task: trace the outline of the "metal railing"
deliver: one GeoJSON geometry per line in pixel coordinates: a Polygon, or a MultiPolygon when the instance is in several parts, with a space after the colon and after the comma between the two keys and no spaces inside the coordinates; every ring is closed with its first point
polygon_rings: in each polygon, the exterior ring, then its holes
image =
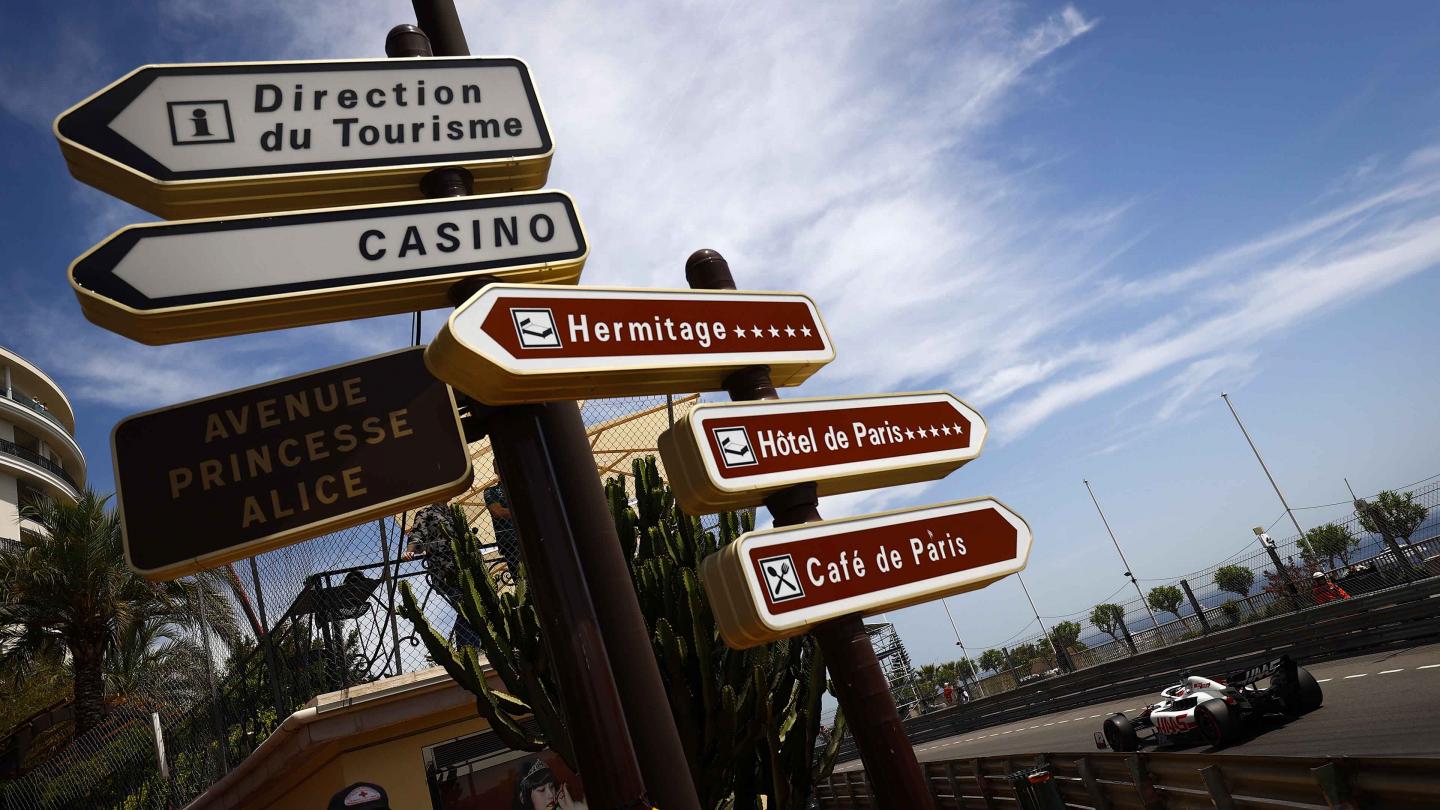
{"type": "Polygon", "coordinates": [[[61,429],[66,435],[70,435],[69,429],[49,410],[32,399],[23,398],[0,388],[0,397],[16,403],[39,414],[61,429]]]}
{"type": "MultiPolygon", "coordinates": [[[[1018,689],[907,720],[904,727],[912,745],[979,729],[1153,691],[1174,682],[1181,671],[1222,672],[1261,662],[1274,650],[1282,650],[1302,661],[1328,660],[1367,650],[1440,638],[1440,623],[1435,622],[1435,598],[1440,596],[1440,576],[1433,576],[1410,584],[1219,631],[1208,636],[1022,686],[1018,689]]],[[[845,740],[839,757],[842,761],[856,757],[853,741],[845,740]]]]}
{"type": "Polygon", "coordinates": [[[1026,635],[1027,629],[998,644],[971,646],[969,662],[934,663],[934,677],[922,677],[922,703],[927,711],[946,710],[940,681],[962,684],[972,698],[984,698],[1032,686],[1034,682],[1116,661],[1323,603],[1324,595],[1314,588],[1313,574],[1322,573],[1353,597],[1401,585],[1429,573],[1440,573],[1440,483],[1421,484],[1405,493],[1428,514],[1423,519],[1388,538],[1372,530],[1358,514],[1330,523],[1337,531],[1350,539],[1349,546],[1327,549],[1334,554],[1314,554],[1298,536],[1279,541],[1273,551],[1250,548],[1207,568],[1175,579],[1156,580],[1151,592],[1168,591],[1171,599],[1155,599],[1167,609],[1151,608],[1139,599],[1113,604],[1101,603],[1062,617],[1049,617],[1051,634],[1026,635]],[[1102,606],[1110,609],[1113,623],[1105,628],[1095,625],[1095,616],[1102,606]],[[974,668],[975,658],[987,663],[974,668]]]}
{"type": "Polygon", "coordinates": [[[11,455],[43,468],[59,477],[78,492],[79,486],[61,465],[43,457],[38,453],[23,447],[9,440],[0,439],[0,453],[11,455]]]}
{"type": "MultiPolygon", "coordinates": [[[[1298,757],[1156,752],[1152,753],[1043,753],[922,763],[923,771],[940,810],[1051,807],[1086,808],[1092,810],[1269,807],[1321,810],[1327,808],[1384,808],[1388,810],[1435,807],[1440,791],[1440,763],[1433,759],[1374,757],[1298,757]]],[[[821,809],[881,810],[861,772],[836,773],[816,786],[815,797],[821,809]]]]}

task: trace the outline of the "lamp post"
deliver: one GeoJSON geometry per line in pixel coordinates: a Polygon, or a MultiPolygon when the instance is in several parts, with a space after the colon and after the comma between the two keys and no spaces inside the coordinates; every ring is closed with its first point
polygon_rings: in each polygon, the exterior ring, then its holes
{"type": "Polygon", "coordinates": [[[1286,513],[1290,518],[1299,538],[1303,537],[1305,533],[1285,499],[1274,478],[1270,472],[1248,432],[1229,398],[1227,393],[1222,391],[1221,395],[1260,465],[1261,466],[1284,508],[1286,513]]]}
{"type": "Polygon", "coordinates": [[[1138,581],[1133,574],[1113,531],[1101,508],[1090,484],[1086,479],[1084,483],[1108,533],[1125,568],[1124,574],[1131,582],[1140,598],[1141,603],[1145,608],[1151,619],[1157,633],[1157,638],[1163,645],[1163,638],[1158,621],[1138,585],[1138,581]]]}
{"type": "MultiPolygon", "coordinates": [[[[971,666],[967,651],[961,639],[956,626],[945,599],[943,597],[940,601],[950,623],[956,640],[956,645],[960,647],[962,651],[962,659],[965,663],[967,668],[971,666]]],[[[962,671],[962,680],[966,681],[971,680],[971,676],[967,675],[962,671]]]]}
{"type": "Polygon", "coordinates": [[[1017,573],[1016,577],[1032,609],[1032,613],[1042,631],[1042,635],[1055,653],[1057,666],[1067,672],[1071,670],[1067,654],[1054,640],[1040,617],[1036,606],[1023,581],[1023,577],[1017,573]]]}

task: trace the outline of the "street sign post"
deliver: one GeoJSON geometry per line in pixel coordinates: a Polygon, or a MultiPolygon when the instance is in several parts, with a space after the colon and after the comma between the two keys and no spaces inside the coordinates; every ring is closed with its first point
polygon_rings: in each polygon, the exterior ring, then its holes
{"type": "Polygon", "coordinates": [[[659,437],[659,451],[680,505],[691,514],[706,514],[760,505],[770,493],[797,484],[815,480],[820,496],[940,479],[980,454],[988,429],[978,413],[945,391],[925,393],[699,404],[659,437]]]}
{"type": "Polygon", "coordinates": [[[458,58],[348,60],[143,66],[57,117],[54,130],[72,174],[79,180],[169,219],[417,199],[420,178],[432,168],[456,166],[470,170],[480,191],[530,190],[544,186],[554,146],[526,64],[515,58],[458,58]]]}
{"type": "Polygon", "coordinates": [[[425,360],[435,375],[480,401],[495,405],[583,398],[719,390],[728,374],[749,366],[768,365],[778,385],[798,385],[835,357],[833,347],[816,307],[808,297],[797,293],[733,292],[492,284],[456,309],[428,348],[425,360]]]}
{"type": "MultiPolygon", "coordinates": [[[[814,624],[809,630],[823,656],[831,689],[845,714],[867,773],[867,781],[878,805],[933,810],[935,803],[930,787],[921,770],[889,689],[889,681],[882,669],[859,611],[814,624]]],[[[768,493],[763,500],[778,528],[819,522],[817,483],[806,481],[768,493]]],[[[754,633],[759,622],[750,608],[742,612],[727,608],[727,599],[743,585],[743,580],[725,591],[723,556],[711,564],[718,570],[714,581],[703,583],[719,622],[729,621],[739,644],[754,633]]],[[[688,282],[693,288],[733,290],[736,285],[727,261],[714,250],[698,250],[687,259],[685,274],[688,282]]],[[[755,365],[734,374],[724,384],[733,401],[779,400],[767,368],[755,365]]]]}
{"type": "Polygon", "coordinates": [[[715,610],[718,628],[729,647],[741,649],[807,632],[817,624],[852,614],[875,614],[980,588],[1025,568],[1032,538],[1028,523],[995,499],[985,498],[747,533],[701,562],[701,580],[715,610]]]}
{"type": "Polygon", "coordinates": [[[469,488],[473,471],[450,389],[427,372],[421,349],[411,348],[128,417],[112,432],[112,451],[126,557],[131,567],[150,579],[170,579],[454,496],[469,488]]]}
{"type": "Polygon", "coordinates": [[[579,278],[589,247],[572,199],[562,192],[546,191],[329,209],[299,213],[137,225],[121,229],[71,264],[70,280],[87,318],[110,330],[147,344],[161,344],[449,306],[447,291],[457,280],[481,274],[519,281],[573,284],[579,278]]]}

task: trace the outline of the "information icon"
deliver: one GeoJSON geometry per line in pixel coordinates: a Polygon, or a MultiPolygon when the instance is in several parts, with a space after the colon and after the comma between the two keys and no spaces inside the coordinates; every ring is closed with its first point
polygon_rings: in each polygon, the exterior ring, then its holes
{"type": "Polygon", "coordinates": [[[228,103],[225,99],[204,101],[175,101],[167,104],[172,142],[176,146],[196,144],[210,144],[231,143],[235,141],[228,103]]]}

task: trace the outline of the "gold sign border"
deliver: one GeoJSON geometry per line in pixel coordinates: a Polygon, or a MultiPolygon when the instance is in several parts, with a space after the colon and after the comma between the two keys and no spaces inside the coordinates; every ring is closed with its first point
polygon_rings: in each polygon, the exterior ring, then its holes
{"type": "Polygon", "coordinates": [[[561,400],[721,391],[724,378],[735,371],[755,365],[770,365],[773,384],[782,387],[798,386],[835,358],[834,341],[817,304],[805,293],[783,291],[735,290],[705,290],[674,288],[641,288],[610,286],[576,286],[570,293],[613,292],[628,294],[663,293],[698,297],[769,296],[793,296],[809,303],[828,349],[828,357],[821,360],[785,360],[782,354],[773,360],[756,359],[743,362],[688,365],[672,358],[696,355],[655,355],[655,366],[639,368],[632,365],[594,366],[565,370],[512,371],[472,348],[454,334],[454,324],[458,316],[477,304],[480,298],[492,290],[545,291],[556,285],[506,284],[489,285],[453,311],[426,350],[426,364],[436,376],[479,401],[493,405],[524,404],[561,400]]]}
{"type": "Polygon", "coordinates": [[[529,78],[541,120],[550,136],[550,149],[534,156],[401,164],[390,166],[186,180],[160,180],[61,135],[59,121],[146,69],[368,63],[383,61],[375,58],[148,64],[142,64],[63,111],[51,126],[73,178],[168,220],[309,209],[327,205],[358,205],[422,199],[418,181],[432,169],[448,167],[466,168],[473,177],[475,194],[538,190],[545,185],[555,149],[555,139],[529,63],[518,57],[492,55],[480,57],[429,57],[424,62],[440,67],[445,63],[481,59],[512,59],[522,64],[529,78]]]}
{"type": "Polygon", "coordinates": [[[978,410],[948,391],[927,391],[784,399],[779,400],[702,403],[691,409],[660,435],[656,445],[670,477],[671,485],[683,510],[692,515],[701,515],[762,505],[769,494],[795,484],[814,481],[821,496],[876,489],[942,479],[979,457],[989,436],[989,427],[978,410]],[[736,489],[723,489],[711,478],[698,443],[703,440],[696,435],[693,420],[696,413],[760,406],[781,407],[796,404],[815,404],[922,396],[942,396],[951,399],[973,415],[984,431],[979,443],[965,451],[970,457],[960,460],[935,461],[919,464],[898,460],[861,472],[838,471],[820,475],[802,469],[787,472],[794,480],[770,484],[739,482],[736,489]]]}
{"type": "MultiPolygon", "coordinates": [[[[148,345],[159,345],[411,312],[449,306],[448,290],[459,280],[477,276],[540,278],[532,283],[548,285],[577,285],[590,254],[590,242],[574,199],[566,192],[550,189],[540,193],[559,194],[569,202],[585,252],[574,259],[557,262],[537,262],[512,267],[462,271],[427,277],[351,284],[324,289],[237,298],[232,300],[143,310],[138,310],[78,285],[74,276],[76,265],[126,231],[166,227],[171,225],[275,218],[273,213],[136,224],[118,229],[71,262],[66,275],[87,320],[110,331],[148,345]]],[[[390,203],[333,207],[296,212],[307,216],[339,211],[374,210],[433,204],[444,200],[409,200],[390,203]]],[[[516,192],[483,196],[487,199],[525,196],[537,192],[516,192]]]]}
{"type": "Polygon", "coordinates": [[[132,420],[173,410],[211,400],[349,367],[416,350],[416,346],[401,349],[305,372],[130,415],[117,422],[110,435],[110,445],[125,560],[132,570],[153,581],[170,580],[344,529],[375,519],[448,499],[468,490],[473,480],[474,472],[455,400],[454,390],[447,386],[458,445],[467,465],[464,475],[449,483],[316,522],[154,569],[143,569],[135,565],[131,553],[131,542],[124,518],[124,500],[115,437],[121,425],[132,420]]]}

